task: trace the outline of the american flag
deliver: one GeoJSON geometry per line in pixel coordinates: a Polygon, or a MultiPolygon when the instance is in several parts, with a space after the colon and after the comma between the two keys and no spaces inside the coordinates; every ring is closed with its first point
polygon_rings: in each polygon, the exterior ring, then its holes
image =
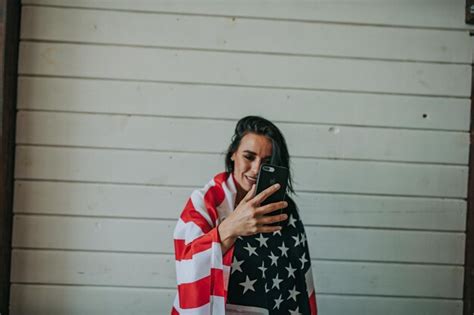
{"type": "Polygon", "coordinates": [[[193,192],[180,216],[174,232],[174,240],[178,291],[170,314],[199,314],[230,315],[235,313],[244,314],[288,314],[317,315],[317,308],[307,241],[305,232],[293,202],[289,200],[289,207],[285,210],[290,215],[281,231],[238,238],[232,248],[223,256],[217,225],[233,211],[237,191],[232,174],[224,172],[216,175],[205,187],[193,192]]]}

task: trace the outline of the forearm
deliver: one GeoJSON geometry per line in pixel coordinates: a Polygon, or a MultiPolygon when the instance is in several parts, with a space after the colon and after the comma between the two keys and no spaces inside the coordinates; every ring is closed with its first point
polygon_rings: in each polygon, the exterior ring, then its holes
{"type": "Polygon", "coordinates": [[[218,225],[218,232],[220,236],[221,242],[221,246],[223,255],[232,247],[235,242],[236,238],[232,233],[231,229],[223,222],[220,222],[222,223],[218,225]]]}

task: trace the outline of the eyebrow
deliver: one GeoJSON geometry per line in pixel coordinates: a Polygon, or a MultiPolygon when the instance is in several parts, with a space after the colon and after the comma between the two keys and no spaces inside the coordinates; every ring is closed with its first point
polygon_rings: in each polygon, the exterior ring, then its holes
{"type": "MultiPolygon", "coordinates": [[[[242,151],[250,154],[253,155],[258,155],[254,152],[249,150],[246,150],[242,151]]],[[[271,155],[266,157],[263,159],[268,159],[272,157],[271,155]]]]}

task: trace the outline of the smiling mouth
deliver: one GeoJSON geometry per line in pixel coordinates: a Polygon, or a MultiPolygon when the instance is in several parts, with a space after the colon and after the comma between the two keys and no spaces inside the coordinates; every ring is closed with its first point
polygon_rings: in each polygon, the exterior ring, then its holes
{"type": "Polygon", "coordinates": [[[256,182],[256,178],[253,178],[245,175],[246,179],[253,184],[254,183],[256,182]]]}

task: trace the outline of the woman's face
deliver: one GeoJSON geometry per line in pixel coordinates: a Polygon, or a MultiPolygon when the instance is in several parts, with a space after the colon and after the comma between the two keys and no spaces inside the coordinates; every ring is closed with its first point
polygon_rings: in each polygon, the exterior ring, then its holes
{"type": "Polygon", "coordinates": [[[234,152],[231,158],[234,162],[234,168],[233,175],[240,189],[247,191],[251,190],[252,185],[256,183],[257,177],[261,164],[270,162],[272,151],[272,143],[270,139],[264,136],[253,133],[248,133],[242,138],[239,146],[236,152],[234,152]]]}

